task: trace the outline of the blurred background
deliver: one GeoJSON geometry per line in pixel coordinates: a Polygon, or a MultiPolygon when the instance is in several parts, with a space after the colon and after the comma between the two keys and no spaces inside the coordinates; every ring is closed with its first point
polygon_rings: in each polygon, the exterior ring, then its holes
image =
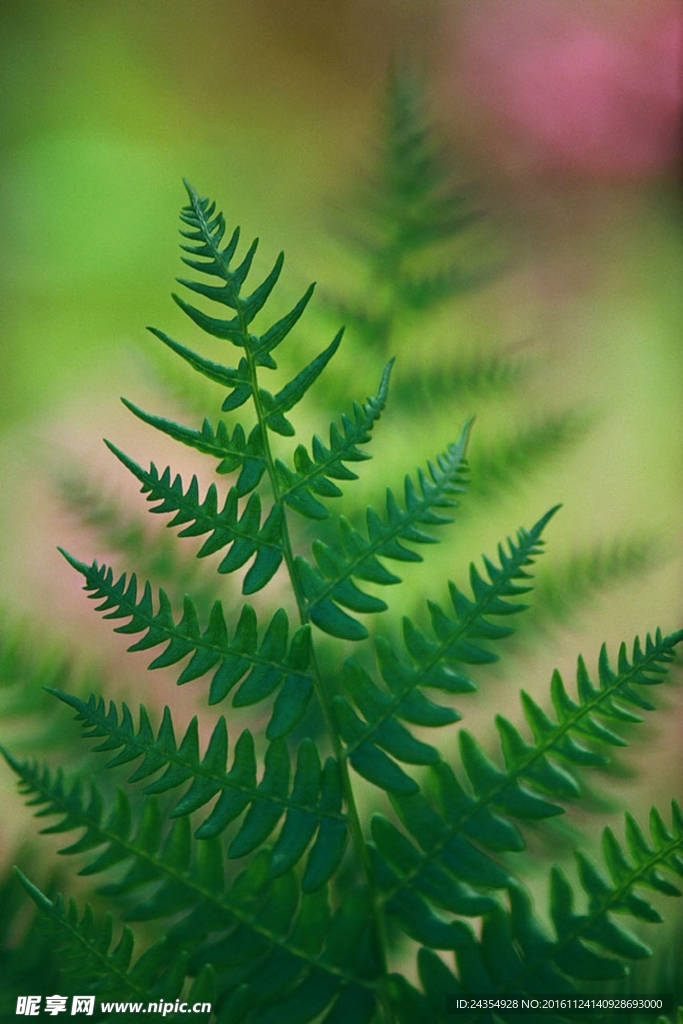
{"type": "MultiPolygon", "coordinates": [[[[334,230],[375,155],[389,65],[404,62],[421,74],[444,141],[476,206],[487,213],[478,237],[501,273],[450,305],[434,329],[403,340],[398,366],[445,358],[460,345],[470,353],[515,350],[535,361],[534,375],[490,428],[514,433],[521,413],[575,406],[591,420],[590,430],[543,475],[490,502],[485,515],[468,520],[466,561],[559,502],[565,509],[549,531],[552,551],[565,558],[586,542],[609,543],[614,536],[656,538],[657,555],[645,571],[626,579],[535,653],[543,691],[555,663],[570,675],[579,649],[593,666],[603,639],[615,658],[617,641],[661,626],[666,632],[681,625],[683,307],[680,166],[682,14],[676,0],[277,0],[121,0],[95,4],[87,0],[26,0],[0,5],[2,119],[0,283],[3,316],[0,424],[0,605],[46,640],[118,667],[125,646],[92,612],[73,573],[54,550],[59,542],[87,562],[108,552],[73,520],[53,483],[61,468],[78,465],[136,508],[136,489],[100,443],[106,435],[145,465],[164,448],[119,405],[120,393],[160,414],[170,414],[150,376],[150,323],[185,341],[188,327],[167,296],[179,271],[176,228],[184,175],[251,238],[261,236],[264,269],[282,247],[288,255],[283,287],[296,299],[310,279],[336,289],[352,273],[334,230]]],[[[442,400],[434,419],[426,395],[424,428],[413,417],[414,456],[389,422],[377,442],[388,480],[399,486],[405,471],[455,438],[466,416],[479,413],[474,440],[490,426],[473,398],[442,400]]],[[[680,787],[681,714],[660,729],[646,785],[666,798],[680,787]]],[[[375,392],[381,360],[347,361],[344,388],[350,400],[375,392]]],[[[331,327],[310,340],[311,353],[328,344],[331,327]]],[[[172,464],[182,470],[194,461],[174,451],[172,464]]],[[[310,425],[323,433],[330,416],[310,425]]]]}

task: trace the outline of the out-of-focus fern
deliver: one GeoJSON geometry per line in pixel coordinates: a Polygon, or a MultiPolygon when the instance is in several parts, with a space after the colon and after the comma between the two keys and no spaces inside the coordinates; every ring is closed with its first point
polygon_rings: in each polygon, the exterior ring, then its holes
{"type": "MultiPolygon", "coordinates": [[[[63,553],[116,631],[135,638],[131,649],[154,651],[150,668],[178,666],[177,682],[199,688],[224,714],[180,728],[170,707],[160,716],[49,687],[72,710],[106,758],[104,779],[81,779],[5,750],[5,757],[38,816],[57,819],[43,831],[80,833],[62,852],[78,859],[82,876],[104,875],[98,896],[112,909],[109,914],[42,891],[22,873],[17,877],[44,920],[60,965],[59,992],[96,995],[99,1019],[118,1019],[109,1001],[145,1003],[165,1000],[170,1020],[184,1019],[176,1001],[213,1004],[203,1015],[224,1024],[445,1023],[449,999],[458,995],[514,996],[580,992],[586,984],[623,978],[630,962],[651,954],[644,938],[616,920],[618,914],[652,925],[661,915],[641,889],[671,898],[683,873],[683,815],[675,803],[667,820],[653,808],[647,836],[629,812],[622,835],[606,827],[599,856],[578,849],[574,877],[562,866],[545,864],[550,925],[515,870],[528,823],[555,817],[581,798],[583,773],[609,762],[611,748],[625,744],[624,731],[654,707],[649,691],[666,675],[683,630],[621,647],[614,666],[603,647],[595,679],[579,659],[575,694],[556,672],[549,685],[552,708],[523,693],[520,723],[496,716],[501,755],[495,759],[460,721],[475,685],[471,670],[497,659],[527,596],[553,508],[470,571],[468,587],[449,585],[448,604],[429,601],[419,617],[404,617],[400,634],[382,626],[399,562],[407,574],[468,501],[466,454],[471,424],[425,468],[405,478],[401,498],[391,489],[354,527],[337,509],[388,400],[390,365],[373,396],[331,424],[327,438],[293,445],[292,412],[333,358],[342,333],[286,382],[267,386],[278,347],[291,335],[312,292],[274,323],[265,318],[283,260],[255,285],[250,282],[256,243],[238,258],[239,232],[226,239],[224,217],[188,186],[189,204],[182,210],[184,262],[205,279],[181,282],[213,306],[211,314],[179,297],[175,300],[196,325],[236,349],[236,366],[215,362],[155,329],[154,335],[193,370],[220,386],[228,419],[187,427],[125,403],[139,419],[212,460],[226,493],[152,464],[146,470],[109,441],[109,448],[160,514],[225,576],[238,580],[244,596],[258,595],[259,611],[245,600],[235,622],[218,599],[203,616],[190,595],[179,603],[147,580],[63,553]],[[237,726],[226,702],[258,713],[250,725],[237,726]],[[323,725],[316,737],[302,734],[314,709],[323,725]],[[457,735],[459,754],[445,758],[449,735],[457,735]],[[304,521],[315,524],[316,538],[309,551],[304,521]],[[113,798],[105,780],[127,777],[113,798]],[[381,623],[371,636],[368,615],[381,623]]],[[[517,1016],[500,1005],[495,1018],[513,1021],[517,1016]]]]}
{"type": "MultiPolygon", "coordinates": [[[[54,951],[52,941],[41,926],[38,913],[33,913],[26,904],[25,895],[16,884],[14,873],[8,873],[0,883],[0,904],[2,908],[2,916],[0,920],[0,976],[2,980],[0,991],[0,1015],[3,1020],[10,1020],[15,1016],[18,994],[33,993],[47,996],[57,991],[60,965],[54,951]]],[[[36,858],[23,852],[22,861],[33,870],[40,870],[35,863],[36,858]]],[[[53,882],[43,883],[50,893],[54,887],[53,882]]]]}
{"type": "Polygon", "coordinates": [[[450,159],[429,117],[422,83],[416,75],[394,71],[386,92],[382,134],[373,173],[367,176],[356,205],[345,221],[344,236],[360,253],[368,275],[367,301],[359,303],[342,302],[338,311],[365,341],[386,351],[396,327],[407,314],[418,315],[490,279],[492,271],[489,266],[475,267],[472,252],[455,257],[453,249],[482,217],[466,189],[456,185],[450,159]]]}
{"type": "Polygon", "coordinates": [[[494,441],[483,447],[473,467],[471,484],[473,493],[486,500],[490,500],[516,487],[536,468],[555,461],[560,454],[574,446],[579,438],[585,435],[588,422],[587,417],[579,415],[574,409],[568,409],[560,413],[553,413],[521,427],[511,436],[509,431],[494,441]]]}
{"type": "Polygon", "coordinates": [[[663,560],[663,546],[660,538],[655,535],[642,533],[617,538],[605,543],[595,542],[591,548],[580,549],[570,553],[550,574],[539,573],[536,585],[537,602],[529,619],[536,628],[542,623],[549,624],[565,621],[572,616],[588,610],[594,597],[620,581],[644,574],[659,566],[663,560]]]}
{"type": "MultiPolygon", "coordinates": [[[[463,186],[442,130],[429,111],[425,81],[418,75],[399,67],[389,76],[374,163],[345,212],[343,235],[353,252],[356,284],[348,284],[348,294],[334,299],[330,307],[348,326],[351,341],[369,359],[389,353],[401,355],[392,387],[392,401],[406,417],[405,431],[414,429],[413,423],[441,425],[454,408],[478,417],[481,425],[470,453],[472,493],[486,506],[526,486],[544,469],[572,453],[593,424],[596,415],[589,409],[541,407],[527,398],[535,366],[527,344],[474,348],[471,339],[463,344],[460,305],[464,293],[490,284],[501,272],[504,261],[492,252],[492,230],[471,190],[463,186]],[[417,366],[412,356],[417,336],[423,353],[417,366]],[[505,416],[497,412],[503,400],[505,416]]],[[[656,538],[651,545],[645,540],[640,558],[603,563],[602,573],[583,573],[587,596],[628,579],[652,568],[656,562],[656,538]]],[[[557,600],[547,603],[548,618],[562,619],[566,608],[557,600]]],[[[548,588],[559,590],[564,582],[550,568],[546,577],[548,588]]],[[[587,565],[595,559],[589,548],[575,556],[587,565]]]]}
{"type": "Polygon", "coordinates": [[[657,1018],[657,1024],[683,1024],[683,1006],[678,1006],[675,1016],[661,1016],[657,1018]]]}
{"type": "Polygon", "coordinates": [[[62,747],[65,739],[64,721],[54,714],[54,707],[46,692],[50,688],[67,688],[79,694],[86,692],[94,685],[94,673],[76,669],[71,658],[55,644],[48,644],[29,623],[11,619],[7,616],[0,620],[0,733],[3,741],[11,741],[15,749],[42,750],[52,747],[62,747]]]}

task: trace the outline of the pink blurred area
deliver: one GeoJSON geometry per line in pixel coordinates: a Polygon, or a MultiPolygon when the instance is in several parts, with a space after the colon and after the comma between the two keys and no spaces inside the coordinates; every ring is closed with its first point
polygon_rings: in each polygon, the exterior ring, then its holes
{"type": "Polygon", "coordinates": [[[681,124],[683,116],[683,4],[669,0],[589,0],[478,0],[455,7],[444,40],[445,87],[455,102],[475,105],[496,124],[496,132],[480,134],[492,140],[492,155],[519,170],[529,164],[550,172],[613,179],[644,179],[675,170],[681,157],[681,124]]]}

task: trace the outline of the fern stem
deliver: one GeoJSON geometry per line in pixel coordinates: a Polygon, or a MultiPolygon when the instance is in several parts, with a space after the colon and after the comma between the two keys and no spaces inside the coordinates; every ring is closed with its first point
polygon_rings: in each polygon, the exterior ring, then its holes
{"type": "MultiPolygon", "coordinates": [[[[376,933],[382,970],[380,982],[380,994],[383,1012],[386,1024],[394,1024],[394,1015],[389,993],[387,955],[388,939],[382,901],[375,883],[367,845],[360,821],[348,767],[348,760],[338,736],[335,731],[333,738],[335,749],[339,751],[338,760],[349,818],[349,824],[353,842],[359,857],[363,874],[371,896],[371,906],[376,933]]],[[[317,664],[315,663],[316,681],[319,680],[317,664]]]]}
{"type": "MultiPolygon", "coordinates": [[[[322,679],[315,654],[312,650],[313,686],[322,712],[335,759],[339,767],[342,789],[347,810],[350,835],[358,857],[362,875],[370,893],[373,922],[377,939],[382,972],[379,992],[385,1024],[394,1024],[394,1016],[389,994],[387,956],[387,935],[381,899],[374,878],[370,858],[357,807],[346,754],[338,732],[331,703],[322,679]]],[[[282,549],[301,624],[310,624],[307,603],[298,579],[287,519],[287,511],[276,472],[266,419],[258,388],[257,369],[249,341],[248,327],[238,298],[236,305],[245,342],[245,351],[250,373],[253,401],[261,433],[265,461],[274,501],[282,510],[282,549]]]]}

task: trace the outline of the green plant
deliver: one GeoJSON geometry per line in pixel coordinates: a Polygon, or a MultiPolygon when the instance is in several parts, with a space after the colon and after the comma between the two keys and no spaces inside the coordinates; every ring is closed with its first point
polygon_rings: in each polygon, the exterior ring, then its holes
{"type": "Polygon", "coordinates": [[[219,600],[201,623],[191,596],[176,608],[164,591],[65,553],[92,599],[120,633],[138,636],[130,650],[160,649],[149,668],[182,664],[178,684],[207,679],[209,706],[231,701],[231,717],[193,719],[182,734],[169,707],[159,723],[95,694],[87,700],[51,687],[108,757],[104,780],[66,780],[60,771],[4,753],[38,815],[60,817],[46,832],[84,831],[64,852],[86,859],[81,875],[109,874],[97,897],[137,929],[119,928],[111,917],[43,893],[20,872],[19,877],[54,935],[62,967],[61,990],[97,993],[101,1001],[208,1001],[221,1024],[304,1024],[308,1021],[426,1024],[447,1020],[448,995],[567,993],[626,976],[628,962],[650,954],[644,940],[613,915],[654,923],[661,915],[641,889],[678,896],[670,876],[683,876],[683,814],[675,804],[668,822],[653,808],[647,838],[633,815],[625,816],[625,840],[605,828],[599,864],[579,850],[574,879],[560,866],[546,867],[550,925],[542,924],[543,893],[531,894],[519,876],[525,824],[555,817],[580,796],[583,771],[609,762],[609,747],[624,744],[622,732],[653,708],[647,689],[664,678],[683,630],[621,647],[615,668],[602,648],[595,681],[580,659],[573,697],[557,672],[551,681],[552,712],[522,693],[521,728],[497,715],[500,754],[492,754],[462,726],[455,702],[476,688],[471,671],[497,658],[495,650],[511,633],[510,616],[520,611],[553,509],[470,572],[469,593],[451,583],[449,607],[429,601],[422,622],[405,617],[399,629],[386,615],[385,588],[399,583],[394,562],[412,563],[466,501],[469,427],[415,478],[406,477],[402,500],[388,490],[383,508],[368,508],[363,525],[333,511],[388,401],[391,364],[385,368],[376,394],[331,425],[328,437],[285,451],[296,430],[288,417],[336,354],[342,333],[292,378],[267,391],[263,378],[278,371],[275,353],[304,314],[312,288],[282,318],[257,329],[282,269],[282,256],[256,288],[248,285],[256,243],[237,261],[238,231],[224,245],[225,219],[188,185],[189,205],[182,211],[185,263],[213,281],[183,280],[186,288],[230,312],[215,317],[177,296],[176,302],[199,328],[239,350],[236,368],[211,360],[155,329],[156,338],[197,372],[225,389],[224,412],[250,408],[251,421],[187,427],[125,403],[139,419],[217,462],[217,472],[233,480],[224,498],[213,483],[203,496],[196,476],[188,484],[169,469],[143,468],[108,441],[113,454],[137,478],[155,513],[168,515],[182,537],[203,537],[199,556],[219,555],[218,573],[237,578],[259,608],[245,602],[236,622],[227,622],[219,600]],[[459,763],[453,767],[432,740],[437,730],[458,730],[459,763]],[[302,519],[317,524],[311,556],[297,542],[302,519]],[[114,795],[107,780],[135,761],[135,769],[114,795]],[[253,709],[251,726],[235,727],[241,708],[253,709]],[[273,612],[267,600],[269,585],[285,603],[273,612]],[[367,615],[381,616],[375,637],[365,627],[367,615]]]}
{"type": "MultiPolygon", "coordinates": [[[[502,260],[490,253],[494,231],[462,179],[438,124],[430,115],[425,80],[402,67],[390,73],[378,126],[374,162],[344,205],[343,227],[335,241],[335,257],[348,248],[353,256],[350,276],[336,257],[328,276],[338,285],[312,308],[347,324],[337,372],[313,397],[316,417],[326,416],[348,401],[347,377],[362,364],[370,381],[380,377],[389,351],[399,357],[392,378],[392,437],[405,433],[413,446],[431,456],[432,436],[450,436],[455,407],[459,419],[478,416],[475,444],[469,454],[468,502],[461,514],[496,512],[502,502],[525,493],[542,471],[573,451],[595,416],[572,406],[558,409],[553,391],[541,409],[528,398],[539,356],[532,357],[525,346],[473,343],[458,326],[461,299],[500,276],[502,260]],[[413,358],[415,338],[420,338],[420,360],[413,358]]],[[[144,513],[130,510],[80,464],[63,469],[68,457],[62,452],[56,491],[71,514],[95,533],[95,542],[177,600],[189,589],[200,616],[207,613],[217,596],[228,597],[213,573],[162,530],[151,530],[144,513]]],[[[630,577],[644,575],[656,565],[662,545],[657,533],[641,531],[587,544],[582,536],[569,554],[555,553],[554,559],[540,568],[534,614],[526,617],[525,641],[542,639],[535,621],[539,609],[545,621],[562,625],[590,605],[592,597],[630,577]]],[[[177,417],[210,418],[221,414],[214,383],[200,374],[188,375],[182,361],[171,360],[159,346],[141,369],[161,386],[164,403],[174,403],[177,417]]],[[[283,351],[286,371],[302,364],[309,349],[308,333],[321,323],[308,315],[298,336],[298,362],[283,351]]],[[[368,497],[361,486],[344,496],[348,518],[361,517],[368,497]]],[[[373,477],[392,482],[398,468],[385,445],[373,477]]],[[[458,530],[444,557],[459,560],[468,548],[468,530],[458,530]]],[[[410,615],[422,613],[421,582],[400,610],[410,615]]],[[[340,197],[329,196],[332,207],[340,197]]]]}

